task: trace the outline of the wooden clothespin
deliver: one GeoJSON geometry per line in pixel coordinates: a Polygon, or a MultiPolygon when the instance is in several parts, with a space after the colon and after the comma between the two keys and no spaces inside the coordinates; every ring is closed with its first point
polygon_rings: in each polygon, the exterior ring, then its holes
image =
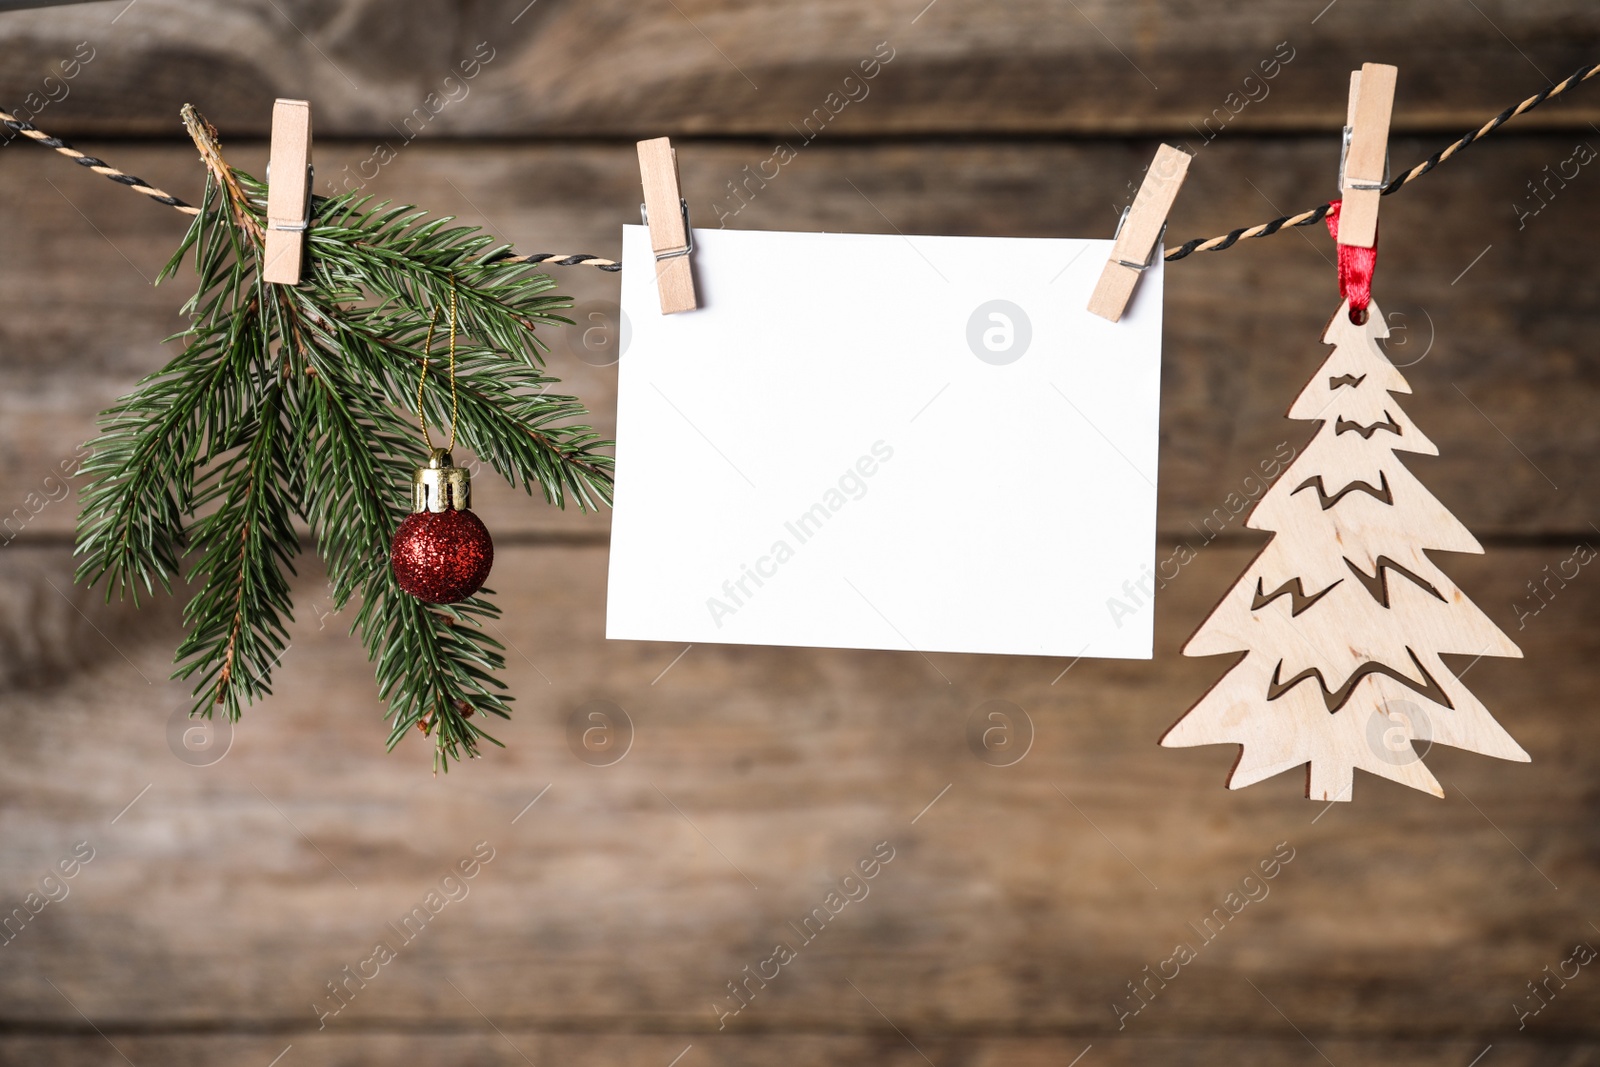
{"type": "Polygon", "coordinates": [[[1338,223],[1338,244],[1370,249],[1375,241],[1381,191],[1387,180],[1387,144],[1398,69],[1391,65],[1365,63],[1360,71],[1352,72],[1339,182],[1342,200],[1338,223]]]}
{"type": "Polygon", "coordinates": [[[686,200],[682,197],[675,150],[666,136],[637,142],[644,198],[641,211],[648,229],[655,258],[656,276],[662,314],[669,314],[694,309],[698,307],[690,259],[693,243],[686,200]]]}
{"type": "Polygon", "coordinates": [[[1168,213],[1185,178],[1191,159],[1189,154],[1169,145],[1162,145],[1158,150],[1131,205],[1125,210],[1118,227],[1112,252],[1088,303],[1088,311],[1114,322],[1120,321],[1140,276],[1153,260],[1157,244],[1165,230],[1168,213]]]}
{"type": "Polygon", "coordinates": [[[279,98],[274,104],[268,170],[267,228],[264,235],[262,279],[270,283],[294,285],[301,280],[305,234],[309,226],[312,189],[310,104],[306,101],[279,98]]]}

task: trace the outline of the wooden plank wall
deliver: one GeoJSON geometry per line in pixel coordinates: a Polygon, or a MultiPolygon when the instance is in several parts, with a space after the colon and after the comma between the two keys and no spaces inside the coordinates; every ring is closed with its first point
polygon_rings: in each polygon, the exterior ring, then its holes
{"type": "MultiPolygon", "coordinates": [[[[1528,766],[1433,750],[1445,801],[1362,776],[1352,806],[1308,805],[1295,774],[1229,794],[1227,749],[1158,750],[1154,740],[1225,668],[1176,650],[1262,542],[1233,519],[1213,542],[1196,531],[1279,445],[1308,435],[1280,415],[1323,354],[1316,338],[1337,297],[1325,231],[1294,231],[1170,267],[1162,419],[1161,545],[1198,551],[1158,600],[1152,663],[605,642],[606,517],[560,514],[481,480],[480,507],[501,545],[496,571],[519,715],[499,733],[510,747],[435,780],[420,741],[386,755],[370,669],[309,560],[295,586],[300,609],[275,695],[198,756],[182,746],[184,689],[165,680],[178,629],[171,602],[137,613],[71,586],[72,461],[102,407],[168,358],[187,282],[149,285],[182,230],[178,216],[23,142],[0,147],[0,541],[0,904],[6,912],[36,890],[57,897],[0,947],[0,1062],[36,1064],[818,1064],[1431,1064],[1600,1063],[1600,966],[1573,963],[1576,944],[1600,945],[1599,578],[1567,562],[1597,531],[1597,174],[1537,185],[1600,136],[1600,87],[1590,86],[1497,134],[1385,203],[1378,290],[1415,393],[1405,405],[1443,453],[1410,465],[1489,548],[1443,565],[1525,649],[1526,660],[1473,663],[1471,685],[1534,757],[1528,766]],[[988,700],[1012,701],[1031,721],[1032,748],[1011,767],[980,762],[965,742],[969,716],[988,700]],[[573,711],[601,699],[627,712],[633,747],[611,767],[580,762],[566,741],[573,711]],[[873,850],[893,857],[810,943],[792,931],[873,850]],[[389,930],[477,849],[478,865],[411,942],[389,930]],[[1274,856],[1277,876],[1209,941],[1194,929],[1274,856]],[[728,991],[782,939],[799,951],[735,1016],[728,991]],[[1148,980],[1182,941],[1198,950],[1174,979],[1148,980]],[[40,884],[64,860],[75,877],[40,884]]],[[[1012,235],[1107,235],[1158,139],[1187,143],[1197,156],[1169,234],[1200,237],[1307,207],[1332,194],[1347,72],[1365,59],[1401,67],[1392,158],[1403,166],[1600,53],[1600,14],[1585,0],[1146,2],[471,0],[114,0],[0,16],[0,94],[43,126],[191,200],[202,177],[175,115],[190,100],[218,124],[233,160],[258,171],[273,96],[313,98],[319,185],[347,181],[486,226],[525,249],[613,254],[639,199],[632,139],[674,134],[696,224],[755,228],[1012,235]],[[746,204],[727,192],[878,51],[878,76],[746,204]]],[[[611,429],[616,368],[569,333],[552,336],[552,366],[611,429]]],[[[587,325],[616,299],[615,278],[573,268],[559,275],[587,325]]]]}

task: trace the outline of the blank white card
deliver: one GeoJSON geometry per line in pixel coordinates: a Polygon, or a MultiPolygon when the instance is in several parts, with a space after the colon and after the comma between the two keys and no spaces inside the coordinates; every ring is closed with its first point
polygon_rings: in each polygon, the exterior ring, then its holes
{"type": "Polygon", "coordinates": [[[978,653],[1149,658],[1152,648],[1162,277],[1159,252],[1119,324],[1084,310],[1112,246],[1110,241],[697,230],[693,258],[701,308],[661,315],[647,229],[624,227],[623,344],[619,367],[616,474],[607,610],[608,638],[978,653]]]}

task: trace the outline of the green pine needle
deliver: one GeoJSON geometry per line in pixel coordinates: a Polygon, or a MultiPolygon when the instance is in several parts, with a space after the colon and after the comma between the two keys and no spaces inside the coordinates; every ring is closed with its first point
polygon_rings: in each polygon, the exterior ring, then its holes
{"type": "MultiPolygon", "coordinates": [[[[191,319],[182,353],[105,413],[89,461],[78,533],[79,581],[107,583],[107,596],[171,592],[175,577],[198,589],[186,605],[174,676],[194,681],[194,716],[239,718],[243,706],[270,693],[271,674],[286,650],[293,611],[289,581],[305,526],[328,569],[335,610],[359,600],[354,622],[374,663],[379,693],[389,704],[389,749],[419,726],[435,743],[435,770],[477,754],[479,741],[501,744],[480,726],[491,716],[509,718],[500,644],[484,633],[483,622],[500,616],[487,593],[454,605],[425,605],[399,590],[389,564],[389,540],[409,509],[411,472],[424,455],[413,410],[429,324],[457,296],[460,339],[456,356],[459,443],[513,484],[562,508],[570,500],[583,511],[610,504],[613,461],[576,398],[551,394],[538,328],[571,323],[557,314],[571,302],[551,292],[555,284],[480,231],[418,210],[352,195],[317,200],[306,242],[307,271],[299,286],[268,285],[259,278],[267,187],[241,171],[209,180],[201,212],[160,278],[166,280],[191,256],[200,287],[184,309],[191,319]]],[[[449,377],[432,373],[423,391],[430,422],[449,424],[449,377]]]]}

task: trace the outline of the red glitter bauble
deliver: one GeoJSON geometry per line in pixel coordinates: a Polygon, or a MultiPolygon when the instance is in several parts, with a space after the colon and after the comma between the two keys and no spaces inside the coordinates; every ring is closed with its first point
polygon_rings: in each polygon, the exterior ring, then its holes
{"type": "Polygon", "coordinates": [[[469,510],[452,510],[438,512],[423,511],[408,515],[397,531],[391,544],[391,560],[397,583],[407,593],[427,603],[454,603],[468,598],[480,588],[488,577],[493,561],[493,544],[486,526],[469,510]]]}

